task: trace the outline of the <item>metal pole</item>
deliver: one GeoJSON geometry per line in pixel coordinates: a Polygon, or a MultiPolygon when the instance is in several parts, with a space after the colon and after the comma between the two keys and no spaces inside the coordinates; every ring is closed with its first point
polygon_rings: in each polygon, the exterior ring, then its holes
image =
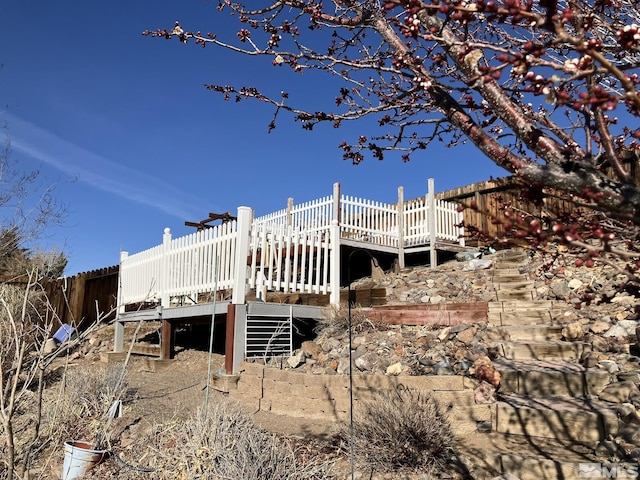
{"type": "Polygon", "coordinates": [[[219,261],[219,257],[216,255],[216,260],[214,274],[214,290],[213,311],[211,323],[209,345],[209,353],[206,388],[205,399],[205,410],[204,408],[205,423],[208,415],[208,407],[210,388],[211,380],[212,358],[214,335],[216,308],[218,281],[219,261]]]}
{"type": "Polygon", "coordinates": [[[368,250],[356,249],[351,252],[347,258],[347,263],[348,301],[348,321],[349,343],[349,399],[350,407],[350,452],[351,474],[351,480],[355,480],[355,467],[354,440],[355,436],[354,427],[354,422],[353,379],[352,363],[353,358],[352,343],[352,316],[351,287],[351,259],[354,254],[360,252],[366,253],[373,262],[374,258],[368,250]]]}
{"type": "Polygon", "coordinates": [[[350,419],[350,452],[351,474],[351,480],[355,480],[354,443],[354,421],[353,417],[354,412],[353,391],[352,352],[352,317],[351,286],[351,274],[350,263],[351,257],[355,251],[354,251],[349,254],[347,265],[348,296],[347,300],[348,304],[348,321],[349,343],[349,371],[350,419]]]}

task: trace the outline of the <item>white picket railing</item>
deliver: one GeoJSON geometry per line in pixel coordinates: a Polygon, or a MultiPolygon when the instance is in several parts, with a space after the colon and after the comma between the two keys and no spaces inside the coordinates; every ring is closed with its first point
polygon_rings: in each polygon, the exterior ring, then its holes
{"type": "Polygon", "coordinates": [[[131,256],[124,253],[121,257],[120,267],[121,301],[126,304],[148,301],[161,301],[163,297],[184,296],[232,288],[234,279],[235,253],[236,240],[238,235],[236,221],[228,223],[181,237],[172,240],[169,229],[165,229],[163,244],[131,256]]]}
{"type": "Polygon", "coordinates": [[[342,240],[393,249],[402,257],[404,248],[415,248],[427,245],[433,250],[437,241],[456,242],[464,246],[461,226],[462,216],[455,204],[434,199],[431,179],[428,196],[404,204],[400,188],[398,204],[390,204],[341,195],[339,184],[334,185],[333,195],[295,206],[290,198],[288,208],[251,220],[251,208],[239,207],[237,220],[174,239],[167,228],[161,245],[130,256],[125,252],[121,255],[119,305],[158,300],[164,306],[169,306],[171,297],[191,297],[196,301],[198,294],[231,289],[234,303],[244,303],[246,287],[269,291],[331,294],[331,303],[339,303],[340,263],[340,244],[342,240]]]}
{"type": "Polygon", "coordinates": [[[130,256],[126,252],[122,252],[120,260],[119,277],[119,305],[123,305],[146,301],[159,301],[161,292],[160,279],[161,265],[163,257],[163,244],[130,256]]]}
{"type": "Polygon", "coordinates": [[[397,248],[399,243],[398,214],[398,206],[349,196],[342,196],[340,202],[340,216],[341,238],[397,248]]]}
{"type": "Polygon", "coordinates": [[[251,250],[250,255],[251,260],[248,284],[250,288],[256,288],[259,293],[264,289],[272,291],[318,293],[326,294],[331,291],[330,275],[332,248],[329,229],[305,231],[301,231],[290,227],[283,227],[267,228],[263,225],[254,225],[251,234],[250,246],[251,250]]]}
{"type": "Polygon", "coordinates": [[[328,229],[333,218],[334,196],[328,196],[322,198],[307,202],[297,205],[293,205],[292,199],[290,199],[289,206],[285,209],[254,219],[253,224],[259,226],[263,226],[268,228],[287,227],[291,226],[294,230],[311,232],[316,231],[320,231],[328,229]]]}
{"type": "Polygon", "coordinates": [[[236,241],[238,234],[237,223],[235,221],[170,240],[166,253],[167,271],[166,293],[170,296],[176,296],[195,295],[206,292],[229,289],[233,287],[236,241]]]}

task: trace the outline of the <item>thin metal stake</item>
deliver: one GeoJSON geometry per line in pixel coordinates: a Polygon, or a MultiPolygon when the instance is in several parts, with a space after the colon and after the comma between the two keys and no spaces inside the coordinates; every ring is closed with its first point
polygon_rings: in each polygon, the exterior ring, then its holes
{"type": "Polygon", "coordinates": [[[351,479],[354,480],[355,476],[354,443],[355,439],[354,426],[354,412],[353,389],[352,355],[352,331],[351,294],[350,271],[349,263],[348,265],[348,310],[349,347],[349,383],[350,405],[350,451],[351,473],[351,479]]]}
{"type": "Polygon", "coordinates": [[[214,335],[217,296],[218,285],[219,257],[216,255],[216,259],[214,275],[214,289],[213,312],[211,322],[209,345],[209,355],[206,387],[204,413],[206,422],[208,414],[208,406],[210,389],[211,379],[212,359],[214,335]]]}
{"type": "Polygon", "coordinates": [[[355,451],[354,410],[353,387],[353,378],[352,363],[353,358],[352,347],[352,316],[351,287],[351,260],[353,255],[358,252],[362,252],[367,254],[372,262],[376,259],[367,250],[357,249],[350,252],[347,261],[348,303],[348,319],[349,341],[349,380],[350,412],[350,452],[351,474],[351,480],[355,480],[355,451]]]}

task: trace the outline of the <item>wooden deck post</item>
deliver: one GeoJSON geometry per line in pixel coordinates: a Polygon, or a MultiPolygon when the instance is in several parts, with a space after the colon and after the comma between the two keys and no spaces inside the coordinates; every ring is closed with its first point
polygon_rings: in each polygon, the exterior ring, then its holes
{"type": "Polygon", "coordinates": [[[249,255],[249,245],[251,225],[251,208],[245,206],[243,207],[238,207],[237,220],[237,235],[233,281],[232,304],[244,304],[246,294],[247,272],[247,259],[249,255]]]}
{"type": "Polygon", "coordinates": [[[161,347],[160,360],[167,360],[172,358],[172,355],[174,346],[173,329],[173,325],[170,321],[166,319],[162,321],[161,332],[161,347]]]}
{"type": "Polygon", "coordinates": [[[437,219],[436,205],[434,187],[434,178],[428,178],[427,206],[429,237],[430,237],[429,242],[430,266],[434,270],[437,266],[436,233],[437,219]]]}
{"type": "Polygon", "coordinates": [[[333,183],[333,209],[332,220],[337,220],[339,226],[341,222],[340,213],[341,208],[340,204],[341,196],[341,186],[339,182],[333,183]]]}
{"type": "Polygon", "coordinates": [[[286,218],[286,224],[288,227],[292,226],[292,212],[294,204],[294,200],[291,196],[287,201],[286,218]]]}
{"type": "Polygon", "coordinates": [[[170,297],[168,288],[169,284],[169,259],[168,261],[169,248],[172,237],[170,228],[164,228],[163,238],[162,259],[161,257],[158,291],[160,298],[162,307],[167,309],[170,305],[170,297]]]}
{"type": "Polygon", "coordinates": [[[122,251],[120,254],[120,259],[118,277],[117,300],[116,320],[114,326],[114,352],[122,352],[124,349],[124,322],[120,321],[119,320],[120,315],[125,313],[125,305],[122,296],[122,265],[128,256],[128,252],[122,251]]]}
{"type": "Polygon", "coordinates": [[[405,269],[404,241],[405,222],[404,215],[404,190],[401,185],[398,189],[397,218],[398,244],[398,260],[400,269],[405,269]]]}
{"type": "Polygon", "coordinates": [[[240,365],[245,359],[247,310],[247,305],[240,305],[228,304],[227,309],[225,347],[225,372],[228,374],[234,374],[238,373],[240,365]]]}
{"type": "Polygon", "coordinates": [[[341,207],[340,203],[341,197],[341,188],[340,183],[336,182],[333,186],[333,209],[329,236],[331,245],[330,258],[330,304],[339,308],[340,303],[341,273],[341,247],[340,243],[341,237],[340,227],[341,221],[341,207]]]}
{"type": "Polygon", "coordinates": [[[225,372],[228,374],[233,374],[233,363],[235,351],[234,345],[235,341],[235,322],[236,304],[229,304],[227,307],[226,326],[225,341],[225,372]]]}

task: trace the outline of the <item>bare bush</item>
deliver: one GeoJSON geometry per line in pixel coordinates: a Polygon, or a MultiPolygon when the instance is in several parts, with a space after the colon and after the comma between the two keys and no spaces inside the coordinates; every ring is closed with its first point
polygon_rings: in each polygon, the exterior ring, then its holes
{"type": "MultiPolygon", "coordinates": [[[[237,403],[227,399],[211,403],[208,412],[201,410],[183,420],[175,420],[156,425],[137,441],[134,451],[141,456],[137,458],[125,458],[127,463],[139,465],[142,458],[147,458],[148,466],[156,470],[152,478],[160,480],[180,478],[207,479],[297,480],[327,479],[331,478],[332,463],[318,456],[311,455],[306,451],[301,454],[298,447],[289,440],[264,431],[255,426],[252,420],[237,403]]],[[[91,472],[91,478],[102,478],[108,465],[104,465],[91,472]]],[[[122,469],[117,478],[137,478],[138,473],[122,469]]]]}
{"type": "Polygon", "coordinates": [[[85,440],[99,448],[103,448],[110,440],[108,434],[109,421],[108,412],[114,401],[126,399],[128,386],[125,365],[109,366],[100,367],[94,370],[82,369],[75,369],[67,371],[59,388],[45,400],[43,424],[49,427],[48,437],[52,442],[59,443],[70,440],[85,440]]]}
{"type": "Polygon", "coordinates": [[[367,311],[359,307],[353,308],[349,311],[343,304],[339,309],[334,306],[327,310],[323,317],[318,323],[315,328],[315,333],[320,337],[337,337],[348,333],[349,327],[349,314],[351,317],[351,327],[353,333],[360,333],[370,331],[388,331],[389,325],[382,321],[370,318],[367,311]]]}
{"type": "MultiPolygon", "coordinates": [[[[454,456],[453,446],[454,438],[447,419],[436,403],[430,396],[404,388],[376,393],[371,400],[362,402],[362,406],[357,409],[354,416],[353,435],[353,444],[356,463],[361,467],[384,472],[397,471],[416,471],[434,475],[450,469],[451,461],[454,456]]],[[[351,434],[350,425],[346,424],[341,426],[341,438],[349,439],[351,434]]]]}
{"type": "Polygon", "coordinates": [[[6,469],[6,478],[12,480],[18,465],[23,473],[28,467],[31,448],[36,440],[40,419],[39,399],[42,391],[44,369],[43,358],[43,346],[49,332],[43,321],[42,312],[38,309],[42,306],[43,298],[42,292],[34,288],[34,274],[29,274],[25,288],[4,284],[0,285],[0,425],[0,432],[3,443],[0,449],[2,470],[6,469]]]}
{"type": "MultiPolygon", "coordinates": [[[[37,280],[37,271],[31,271],[22,283],[15,285],[0,284],[0,425],[0,478],[10,480],[28,475],[36,462],[41,468],[47,462],[45,452],[50,452],[62,441],[75,438],[65,438],[68,433],[81,433],[95,431],[97,439],[101,438],[97,434],[105,431],[108,406],[104,406],[107,397],[119,395],[113,380],[91,385],[83,397],[65,396],[64,384],[54,399],[45,401],[45,386],[56,379],[57,371],[50,371],[51,363],[62,354],[72,352],[73,348],[97,327],[103,318],[102,313],[96,322],[51,352],[45,351],[45,344],[51,333],[54,322],[59,320],[37,280]],[[96,414],[86,416],[89,411],[96,414]],[[68,399],[72,404],[64,403],[68,399]],[[98,411],[103,417],[98,418],[98,411]]],[[[82,371],[81,375],[91,378],[87,371],[82,371]]],[[[119,374],[121,384],[125,376],[119,374]]]]}
{"type": "MultiPolygon", "coordinates": [[[[47,332],[40,327],[41,323],[39,310],[41,309],[44,295],[33,288],[26,293],[24,287],[7,284],[0,284],[0,363],[3,367],[2,374],[7,378],[9,371],[15,369],[18,350],[22,341],[32,346],[32,351],[47,332]]],[[[33,359],[33,355],[28,355],[23,361],[33,359]]]]}

